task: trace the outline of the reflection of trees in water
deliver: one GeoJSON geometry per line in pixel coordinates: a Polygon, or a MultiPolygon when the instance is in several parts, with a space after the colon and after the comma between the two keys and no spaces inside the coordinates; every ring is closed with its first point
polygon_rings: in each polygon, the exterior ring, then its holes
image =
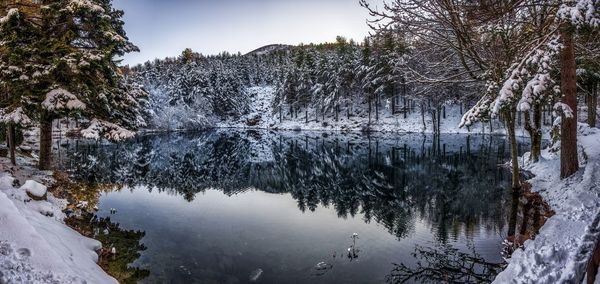
{"type": "Polygon", "coordinates": [[[420,217],[431,224],[438,240],[444,242],[449,238],[455,238],[463,231],[469,234],[482,227],[491,231],[504,227],[505,205],[500,201],[505,199],[506,178],[497,165],[505,155],[503,138],[475,136],[449,136],[448,141],[417,135],[387,138],[340,136],[327,137],[313,134],[276,135],[268,132],[211,132],[206,134],[143,137],[131,142],[100,147],[88,145],[69,150],[66,167],[72,167],[78,175],[90,181],[120,183],[130,186],[144,185],[151,189],[183,195],[187,200],[192,200],[195,194],[210,188],[216,188],[230,196],[253,188],[272,193],[289,193],[298,203],[299,210],[314,210],[319,206],[332,206],[340,217],[354,216],[359,213],[364,215],[365,222],[375,221],[385,226],[391,234],[401,238],[412,232],[415,217],[420,217]]]}
{"type": "Polygon", "coordinates": [[[470,253],[465,253],[446,244],[442,244],[432,248],[426,247],[416,246],[413,256],[418,260],[415,267],[409,267],[403,264],[394,264],[394,268],[386,278],[386,283],[487,283],[491,282],[502,268],[502,264],[490,263],[481,258],[473,249],[470,253]]]}

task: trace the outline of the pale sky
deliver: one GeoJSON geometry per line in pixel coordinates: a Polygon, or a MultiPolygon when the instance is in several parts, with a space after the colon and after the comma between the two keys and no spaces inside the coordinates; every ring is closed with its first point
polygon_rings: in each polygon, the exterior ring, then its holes
{"type": "MultiPolygon", "coordinates": [[[[131,41],[140,47],[141,52],[125,55],[123,64],[135,64],[158,58],[177,56],[187,47],[204,54],[215,54],[225,51],[232,53],[245,53],[268,44],[290,44],[330,42],[334,41],[336,36],[340,35],[360,41],[370,32],[365,20],[369,17],[367,11],[359,5],[358,0],[114,0],[114,7],[125,11],[124,21],[127,34],[131,41]]],[[[370,0],[375,4],[383,0],[370,0]]]]}

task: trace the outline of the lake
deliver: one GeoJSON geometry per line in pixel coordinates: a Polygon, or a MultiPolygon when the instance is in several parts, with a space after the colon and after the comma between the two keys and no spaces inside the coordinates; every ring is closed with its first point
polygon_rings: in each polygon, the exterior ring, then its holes
{"type": "Polygon", "coordinates": [[[509,147],[504,136],[443,134],[437,137],[419,134],[384,134],[248,131],[224,129],[206,132],[148,135],[117,144],[62,140],[56,158],[59,163],[82,181],[112,185],[100,193],[98,215],[119,223],[122,228],[145,231],[142,241],[147,248],[132,265],[151,271],[143,283],[381,283],[458,281],[478,283],[491,281],[503,265],[502,242],[516,221],[515,200],[510,189],[510,175],[498,166],[509,159],[509,147]]]}

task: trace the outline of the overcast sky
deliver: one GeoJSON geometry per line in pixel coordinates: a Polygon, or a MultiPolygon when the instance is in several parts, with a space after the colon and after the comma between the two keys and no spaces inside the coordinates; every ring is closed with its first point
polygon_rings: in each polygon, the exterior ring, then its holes
{"type": "MultiPolygon", "coordinates": [[[[179,55],[183,49],[188,47],[203,54],[216,54],[223,51],[234,53],[240,52],[245,53],[265,45],[278,43],[287,44],[330,42],[335,40],[337,34],[360,41],[368,34],[369,29],[365,22],[369,14],[358,4],[358,0],[167,0],[114,0],[114,7],[125,11],[124,21],[127,34],[131,41],[140,47],[141,52],[125,55],[124,64],[135,64],[158,58],[179,55]]],[[[382,0],[370,0],[374,3],[382,0]]]]}

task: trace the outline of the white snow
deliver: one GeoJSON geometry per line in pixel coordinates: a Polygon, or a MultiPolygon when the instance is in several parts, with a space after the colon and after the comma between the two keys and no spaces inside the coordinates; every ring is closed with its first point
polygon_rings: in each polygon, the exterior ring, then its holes
{"type": "MultiPolygon", "coordinates": [[[[0,283],[118,283],[115,279],[106,274],[97,264],[98,256],[95,251],[101,247],[100,242],[84,237],[64,224],[62,210],[67,205],[65,200],[55,198],[49,193],[47,201],[40,201],[30,200],[23,189],[17,189],[12,186],[14,179],[6,174],[0,174],[0,283]]],[[[37,189],[42,189],[37,184],[37,189]]]]}
{"type": "Polygon", "coordinates": [[[542,153],[543,158],[541,162],[526,165],[525,168],[536,175],[530,182],[534,191],[538,191],[556,213],[553,217],[549,218],[534,240],[525,241],[524,250],[518,250],[513,254],[508,266],[504,271],[497,276],[494,283],[580,283],[584,276],[585,267],[599,235],[600,224],[600,130],[596,128],[590,128],[582,124],[579,128],[578,138],[582,165],[582,169],[572,177],[560,180],[560,154],[547,149],[542,153]]]}
{"type": "Polygon", "coordinates": [[[47,187],[44,185],[32,180],[27,180],[24,185],[20,187],[20,189],[27,192],[32,195],[36,197],[42,198],[47,192],[47,187]]]}
{"type": "Polygon", "coordinates": [[[61,88],[57,88],[52,90],[46,94],[46,97],[42,104],[43,107],[48,110],[60,110],[64,109],[73,110],[84,110],[87,106],[82,102],[73,94],[66,90],[61,88]]]}
{"type": "Polygon", "coordinates": [[[18,15],[19,13],[18,9],[16,8],[12,8],[10,9],[9,9],[6,16],[2,17],[0,17],[0,24],[3,24],[7,22],[13,17],[18,15]]]}
{"type": "MultiPolygon", "coordinates": [[[[405,120],[402,113],[392,114],[388,108],[382,107],[379,112],[379,120],[376,120],[374,109],[372,113],[371,125],[368,125],[368,116],[364,107],[354,107],[349,119],[345,108],[341,110],[337,122],[331,113],[326,115],[324,124],[319,114],[318,121],[314,120],[317,116],[311,107],[308,112],[308,124],[306,120],[305,108],[300,110],[297,118],[291,118],[285,109],[285,118],[280,122],[278,113],[272,113],[272,105],[275,94],[275,88],[271,86],[248,87],[246,92],[249,96],[250,102],[250,112],[234,122],[229,120],[216,123],[215,128],[250,128],[292,130],[347,131],[362,131],[369,127],[370,131],[401,133],[429,133],[433,132],[431,113],[425,113],[425,129],[423,125],[421,114],[419,109],[407,115],[405,120]],[[247,121],[259,117],[259,124],[251,126],[247,125],[247,121]]],[[[446,118],[441,121],[440,133],[490,133],[488,123],[459,128],[462,116],[458,105],[446,105],[446,118]]],[[[505,127],[497,120],[492,121],[493,126],[492,133],[505,134],[505,127]]]]}
{"type": "Polygon", "coordinates": [[[89,139],[94,139],[96,140],[102,137],[114,141],[119,141],[133,137],[135,133],[119,126],[115,124],[105,121],[97,119],[93,119],[89,127],[81,131],[82,136],[89,139]]]}
{"type": "Polygon", "coordinates": [[[12,123],[17,125],[26,126],[31,124],[32,120],[24,113],[22,108],[20,107],[19,107],[14,110],[10,112],[6,113],[5,114],[5,110],[0,110],[0,122],[5,123],[12,123]]]}

